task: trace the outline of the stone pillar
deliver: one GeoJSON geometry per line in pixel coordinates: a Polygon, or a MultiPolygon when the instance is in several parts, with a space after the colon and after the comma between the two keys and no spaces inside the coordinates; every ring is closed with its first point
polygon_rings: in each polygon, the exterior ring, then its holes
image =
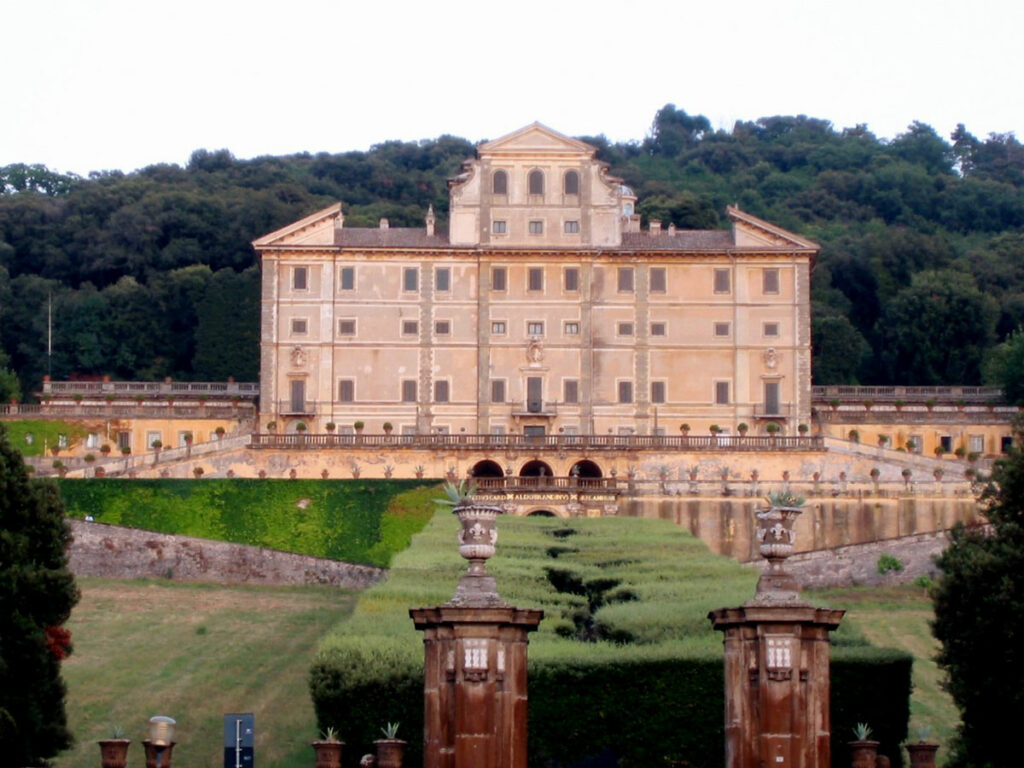
{"type": "Polygon", "coordinates": [[[501,601],[493,578],[486,573],[485,560],[493,555],[497,534],[494,522],[500,508],[464,503],[453,508],[463,525],[459,535],[460,553],[470,561],[470,568],[463,576],[453,599],[441,606],[409,610],[417,629],[424,631],[425,657],[424,701],[424,768],[527,768],[527,634],[536,629],[543,617],[543,611],[518,609],[501,601]]]}
{"type": "Polygon", "coordinates": [[[759,520],[758,537],[762,554],[770,561],[758,584],[754,599],[739,607],[719,609],[708,614],[715,629],[724,632],[725,664],[726,768],[830,768],[830,714],[829,633],[839,625],[844,611],[816,607],[801,601],[795,580],[781,566],[793,549],[792,522],[801,510],[797,508],[774,507],[757,513],[759,520]]]}

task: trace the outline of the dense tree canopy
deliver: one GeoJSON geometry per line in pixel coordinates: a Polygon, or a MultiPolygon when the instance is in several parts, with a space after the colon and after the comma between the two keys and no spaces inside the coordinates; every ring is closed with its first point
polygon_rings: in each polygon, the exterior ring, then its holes
{"type": "MultiPolygon", "coordinates": [[[[1024,321],[1024,147],[1011,133],[976,138],[961,124],[947,140],[917,121],[891,141],[879,140],[864,126],[838,131],[827,121],[802,115],[766,117],[723,130],[670,104],[656,112],[649,136],[642,142],[612,143],[603,137],[583,137],[638,194],[641,216],[681,227],[725,227],[724,209],[730,203],[819,242],[823,247],[813,275],[815,382],[892,383],[913,375],[918,383],[978,383],[981,357],[1024,321]],[[921,274],[939,272],[983,313],[983,322],[972,325],[957,315],[956,296],[946,296],[945,311],[926,303],[943,339],[910,375],[904,364],[907,346],[923,326],[909,311],[919,299],[921,274]]],[[[257,368],[257,314],[233,317],[205,303],[209,290],[257,290],[251,276],[232,286],[223,270],[241,274],[255,265],[251,240],[334,202],[343,201],[349,226],[374,226],[384,216],[395,226],[422,226],[427,205],[433,205],[443,226],[448,204],[445,182],[474,151],[469,141],[446,136],[416,143],[388,141],[362,152],[237,159],[226,150],[196,150],[185,167],[158,164],[133,173],[103,172],[80,178],[22,164],[0,168],[0,328],[3,348],[25,391],[35,390],[49,366],[54,376],[111,374],[124,377],[249,378],[257,368]],[[53,297],[55,344],[52,361],[45,356],[45,305],[53,297]],[[229,338],[238,341],[227,359],[214,351],[229,338]]]]}
{"type": "Polygon", "coordinates": [[[1019,746],[1015,731],[1024,717],[1024,584],[1024,453],[1014,448],[1009,458],[997,464],[992,484],[986,492],[987,516],[992,525],[991,531],[965,528],[961,523],[953,530],[951,544],[938,560],[943,575],[934,592],[935,620],[932,631],[942,645],[938,660],[948,677],[946,685],[962,715],[959,736],[949,765],[958,768],[998,768],[1019,764],[1019,746]]]}
{"type": "Polygon", "coordinates": [[[66,550],[71,537],[63,516],[63,504],[53,483],[31,484],[19,453],[9,446],[4,428],[0,427],[0,767],[39,766],[72,743],[64,708],[65,687],[60,676],[60,662],[71,650],[70,635],[63,627],[79,597],[67,564],[66,550]]]}

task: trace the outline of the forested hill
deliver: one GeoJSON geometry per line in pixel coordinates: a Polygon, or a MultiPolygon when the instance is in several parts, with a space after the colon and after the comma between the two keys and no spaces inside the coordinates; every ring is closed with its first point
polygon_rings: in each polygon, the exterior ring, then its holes
{"type": "MultiPolygon", "coordinates": [[[[919,122],[889,142],[860,127],[837,132],[828,121],[805,117],[768,117],[715,132],[707,119],[667,106],[656,114],[650,134],[643,142],[613,144],[601,137],[583,137],[639,195],[642,216],[695,228],[725,227],[724,208],[730,203],[823,244],[813,277],[815,383],[980,383],[984,374],[999,383],[1014,344],[997,346],[1024,321],[1024,146],[1011,134],[976,138],[962,126],[947,140],[919,122]]],[[[58,174],[39,166],[12,165],[0,168],[0,327],[7,368],[17,372],[23,390],[36,389],[46,368],[46,297],[53,296],[53,378],[107,374],[122,378],[255,379],[258,373],[258,274],[249,241],[341,199],[345,204],[347,226],[374,226],[383,215],[395,226],[420,226],[431,202],[443,223],[447,209],[446,180],[474,150],[467,140],[446,136],[416,143],[386,142],[363,152],[235,159],[227,150],[194,152],[187,166],[155,165],[133,173],[93,173],[88,179],[58,174]]],[[[0,371],[0,397],[9,397],[15,381],[0,371]]]]}

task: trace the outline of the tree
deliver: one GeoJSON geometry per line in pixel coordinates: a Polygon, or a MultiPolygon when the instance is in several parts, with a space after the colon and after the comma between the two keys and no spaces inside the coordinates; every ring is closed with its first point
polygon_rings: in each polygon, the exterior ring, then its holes
{"type": "Polygon", "coordinates": [[[64,710],[65,688],[60,675],[60,662],[71,650],[70,635],[63,626],[79,596],[68,567],[66,550],[72,536],[63,518],[65,510],[53,483],[30,483],[20,454],[9,445],[5,430],[0,426],[0,767],[40,765],[73,743],[64,710]]]}
{"type": "Polygon", "coordinates": [[[951,534],[951,544],[937,561],[943,574],[933,593],[935,617],[932,632],[942,645],[937,661],[948,677],[945,684],[961,713],[961,726],[949,765],[958,767],[995,768],[1020,764],[1017,730],[1024,714],[1024,581],[1024,453],[1014,448],[1007,459],[997,463],[992,480],[983,497],[991,530],[969,529],[959,523],[951,534]]]}

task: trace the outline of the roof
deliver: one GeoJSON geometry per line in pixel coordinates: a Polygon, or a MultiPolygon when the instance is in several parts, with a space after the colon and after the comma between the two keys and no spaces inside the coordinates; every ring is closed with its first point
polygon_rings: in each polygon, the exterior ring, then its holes
{"type": "Polygon", "coordinates": [[[621,248],[629,250],[722,250],[732,248],[734,245],[732,233],[728,230],[677,230],[671,234],[666,231],[656,234],[641,232],[623,233],[621,248]]]}
{"type": "Polygon", "coordinates": [[[347,228],[336,231],[334,245],[339,247],[358,248],[431,248],[450,247],[446,231],[438,230],[434,235],[428,235],[424,227],[417,228],[347,228]]]}

